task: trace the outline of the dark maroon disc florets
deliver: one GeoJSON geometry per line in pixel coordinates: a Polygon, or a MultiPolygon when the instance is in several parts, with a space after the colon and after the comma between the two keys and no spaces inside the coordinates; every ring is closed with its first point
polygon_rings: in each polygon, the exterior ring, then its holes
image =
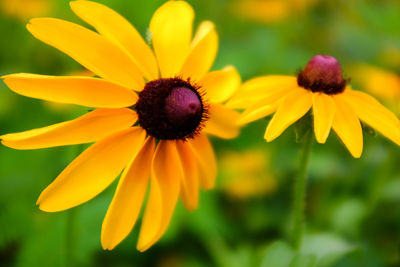
{"type": "Polygon", "coordinates": [[[343,77],[342,70],[340,64],[337,59],[331,56],[325,55],[316,55],[309,61],[304,70],[300,72],[297,79],[298,85],[313,92],[322,92],[326,94],[336,94],[340,93],[344,91],[346,85],[346,81],[343,77]]]}
{"type": "Polygon", "coordinates": [[[138,117],[138,121],[141,127],[145,129],[148,134],[158,139],[173,140],[179,139],[184,140],[191,138],[198,134],[202,127],[204,122],[207,118],[207,108],[203,101],[201,93],[199,93],[199,88],[188,81],[183,80],[179,78],[164,78],[148,82],[143,90],[139,95],[139,99],[135,107],[138,117]]]}

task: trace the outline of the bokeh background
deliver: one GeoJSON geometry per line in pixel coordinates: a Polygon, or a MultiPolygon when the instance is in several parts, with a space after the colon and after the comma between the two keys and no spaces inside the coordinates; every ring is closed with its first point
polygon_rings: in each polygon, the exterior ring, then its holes
{"type": "MultiPolygon", "coordinates": [[[[361,160],[353,159],[333,132],[325,145],[314,144],[309,171],[306,216],[306,235],[300,252],[293,251],[289,246],[292,188],[299,147],[292,127],[270,145],[264,142],[263,135],[268,118],[251,124],[243,129],[239,138],[229,141],[212,139],[219,162],[218,186],[214,191],[202,192],[199,210],[189,213],[179,203],[168,231],[161,241],[144,254],[135,250],[138,233],[138,226],[129,237],[113,251],[102,251],[100,243],[101,224],[116,187],[116,182],[99,196],[87,203],[68,211],[56,213],[43,213],[34,205],[39,194],[83,148],[78,146],[28,151],[19,151],[0,146],[0,266],[158,266],[163,267],[188,266],[195,267],[208,266],[231,267],[264,266],[280,267],[295,266],[400,266],[400,155],[398,147],[367,128],[364,132],[365,149],[361,160]]],[[[215,70],[231,63],[237,67],[244,80],[263,74],[296,74],[314,54],[328,54],[336,57],[341,61],[346,77],[351,78],[353,86],[360,90],[368,90],[399,114],[400,90],[400,0],[190,0],[196,11],[196,24],[205,19],[215,21],[220,38],[220,47],[215,70]]],[[[68,0],[0,0],[0,75],[18,72],[59,75],[86,72],[79,65],[65,55],[33,38],[25,29],[25,25],[31,17],[50,16],[82,23],[69,9],[68,0]]],[[[40,127],[74,118],[88,110],[74,106],[47,103],[15,95],[0,81],[0,134],[40,127]]],[[[98,0],[116,10],[127,18],[145,35],[151,15],[165,0],[98,0]]]]}

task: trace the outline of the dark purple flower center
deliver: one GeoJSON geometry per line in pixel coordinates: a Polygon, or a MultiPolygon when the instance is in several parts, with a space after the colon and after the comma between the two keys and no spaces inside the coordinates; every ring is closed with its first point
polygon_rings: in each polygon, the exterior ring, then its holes
{"type": "Polygon", "coordinates": [[[310,60],[302,72],[298,76],[298,80],[297,78],[298,85],[313,92],[322,92],[326,94],[336,94],[340,93],[344,91],[346,85],[346,81],[343,77],[342,70],[340,64],[337,59],[331,56],[325,55],[316,55],[310,60]]]}
{"type": "Polygon", "coordinates": [[[185,140],[188,138],[192,138],[200,131],[202,124],[207,118],[207,110],[198,91],[198,89],[189,82],[178,78],[165,78],[152,81],[146,84],[145,88],[139,95],[139,99],[135,107],[138,117],[138,121],[141,127],[145,129],[148,134],[158,139],[174,140],[178,139],[185,140]]]}

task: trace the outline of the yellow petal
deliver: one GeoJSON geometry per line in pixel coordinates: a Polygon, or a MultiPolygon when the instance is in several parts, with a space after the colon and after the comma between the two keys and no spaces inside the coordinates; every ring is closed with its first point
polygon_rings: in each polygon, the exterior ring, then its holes
{"type": "Polygon", "coordinates": [[[190,146],[187,142],[177,141],[177,147],[178,151],[182,165],[184,175],[182,182],[182,189],[181,194],[183,202],[187,210],[191,211],[197,208],[198,204],[199,192],[199,174],[197,165],[196,158],[190,146]]]}
{"type": "Polygon", "coordinates": [[[225,101],[231,97],[236,91],[239,87],[241,82],[241,78],[239,74],[236,69],[232,66],[228,66],[221,70],[211,72],[205,75],[203,79],[199,83],[201,87],[205,89],[205,98],[214,103],[220,103],[225,101]]]}
{"type": "Polygon", "coordinates": [[[231,108],[247,108],[255,104],[260,101],[260,99],[269,97],[274,95],[277,99],[284,96],[294,89],[298,88],[297,82],[297,78],[293,76],[270,75],[268,76],[263,76],[252,79],[244,83],[239,89],[235,95],[230,99],[226,105],[231,108]]]}
{"type": "Polygon", "coordinates": [[[181,71],[181,75],[185,78],[189,78],[194,81],[198,81],[208,72],[212,65],[215,59],[217,53],[218,47],[218,36],[215,30],[215,27],[213,23],[209,21],[206,21],[201,23],[197,32],[192,42],[191,49],[189,55],[184,64],[181,71]]]}
{"type": "Polygon", "coordinates": [[[140,71],[128,55],[117,46],[102,36],[79,25],[59,19],[49,18],[37,18],[30,20],[27,28],[35,37],[43,42],[56,48],[65,53],[91,71],[103,78],[131,89],[139,90],[143,89],[144,83],[143,78],[140,71]]]}
{"type": "Polygon", "coordinates": [[[112,250],[116,246],[131,232],[137,220],[146,192],[150,175],[151,163],[154,152],[155,142],[154,138],[148,137],[146,142],[139,153],[137,155],[125,169],[121,177],[114,197],[109,207],[102,226],[101,239],[102,245],[104,249],[112,250]]]}
{"type": "Polygon", "coordinates": [[[262,99],[251,106],[242,113],[237,121],[238,125],[243,125],[256,120],[260,119],[269,115],[275,112],[278,108],[282,102],[282,100],[283,96],[279,93],[280,94],[271,94],[271,95],[267,97],[262,99]]]}
{"type": "Polygon", "coordinates": [[[93,145],[77,157],[72,163],[68,165],[58,177],[42,192],[37,202],[40,206],[41,211],[54,212],[65,210],[74,207],[91,199],[97,195],[110,185],[122,170],[143,145],[145,136],[145,131],[138,127],[134,127],[117,133],[93,145]]]}
{"type": "Polygon", "coordinates": [[[116,108],[132,106],[137,102],[137,94],[131,90],[101,79],[89,77],[65,77],[41,75],[18,73],[1,77],[11,90],[19,94],[29,97],[61,103],[74,104],[90,107],[116,108]]]}
{"type": "Polygon", "coordinates": [[[14,133],[1,136],[2,144],[9,147],[17,149],[35,149],[58,146],[88,143],[100,140],[110,135],[111,134],[130,127],[137,121],[137,114],[133,111],[129,109],[97,109],[82,116],[76,119],[40,128],[18,133],[14,133]]]}
{"type": "Polygon", "coordinates": [[[350,90],[346,90],[343,95],[346,99],[348,103],[353,109],[356,113],[359,118],[366,123],[397,144],[400,145],[400,127],[399,121],[396,115],[379,103],[376,99],[369,95],[365,93],[358,91],[350,90]]]}
{"type": "Polygon", "coordinates": [[[200,134],[194,138],[188,141],[191,146],[196,157],[199,169],[199,178],[200,184],[203,189],[212,189],[215,185],[215,181],[217,173],[217,167],[215,155],[211,144],[206,136],[202,134],[200,134]]]}
{"type": "Polygon", "coordinates": [[[237,121],[239,117],[239,113],[233,110],[229,109],[225,107],[221,104],[211,104],[209,107],[209,119],[205,122],[205,126],[204,131],[207,133],[217,136],[221,138],[229,139],[237,137],[239,134],[239,128],[237,125],[237,121]]]}
{"type": "Polygon", "coordinates": [[[178,75],[189,53],[192,34],[192,25],[194,16],[194,12],[191,6],[187,3],[183,1],[168,1],[159,8],[154,14],[150,24],[150,29],[152,36],[153,47],[155,52],[162,77],[170,78],[178,75]]]}
{"type": "Polygon", "coordinates": [[[276,138],[288,127],[306,114],[312,105],[312,93],[306,90],[300,88],[295,90],[286,96],[268,125],[264,138],[269,142],[276,138]]]}
{"type": "Polygon", "coordinates": [[[101,4],[90,1],[74,1],[70,3],[71,7],[75,14],[91,25],[102,35],[106,37],[128,53],[147,79],[152,80],[158,78],[158,69],[155,57],[152,51],[135,28],[123,17],[113,10],[101,4]]]}
{"type": "Polygon", "coordinates": [[[353,157],[358,158],[361,156],[363,148],[363,138],[361,125],[359,120],[356,114],[341,95],[333,96],[336,106],[336,110],[332,125],[333,129],[351,153],[353,157]]]}
{"type": "Polygon", "coordinates": [[[336,108],[335,103],[332,98],[332,97],[326,94],[322,93],[313,93],[313,106],[314,126],[314,130],[316,139],[318,143],[325,143],[329,135],[331,129],[334,116],[336,108]]]}
{"type": "Polygon", "coordinates": [[[156,243],[166,230],[170,221],[180,193],[180,185],[183,178],[183,172],[175,141],[165,140],[159,140],[152,164],[152,176],[150,193],[146,209],[144,214],[137,247],[138,251],[144,251],[151,247],[155,243],[156,243]]]}

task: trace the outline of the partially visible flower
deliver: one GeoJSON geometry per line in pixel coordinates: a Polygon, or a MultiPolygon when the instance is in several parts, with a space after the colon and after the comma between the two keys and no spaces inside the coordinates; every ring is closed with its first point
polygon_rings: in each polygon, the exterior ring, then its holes
{"type": "Polygon", "coordinates": [[[53,1],[47,0],[2,0],[0,3],[1,8],[1,12],[9,16],[15,17],[21,20],[25,20],[34,17],[38,16],[42,16],[48,13],[53,5],[53,1]]]}
{"type": "Polygon", "coordinates": [[[101,78],[82,76],[67,76],[61,77],[20,73],[2,77],[11,90],[25,96],[56,102],[80,105],[96,109],[74,120],[24,132],[0,136],[4,145],[18,149],[33,149],[96,142],[75,159],[42,193],[37,202],[41,211],[56,212],[74,207],[92,199],[110,185],[123,170],[116,192],[103,222],[101,238],[103,249],[112,249],[128,235],[137,221],[149,184],[150,188],[141,226],[137,249],[144,252],[160,239],[168,227],[177,201],[181,197],[187,209],[192,210],[198,206],[198,188],[209,189],[214,187],[217,169],[214,153],[206,134],[212,134],[222,138],[233,138],[240,132],[236,124],[238,113],[225,107],[224,102],[234,94],[241,82],[239,74],[232,66],[209,72],[217,53],[218,39],[214,24],[209,21],[202,22],[192,40],[194,12],[191,6],[183,1],[168,1],[155,12],[150,24],[154,52],[130,23],[110,8],[92,1],[71,1],[72,10],[81,18],[96,29],[97,33],[74,23],[52,18],[33,18],[26,27],[35,37],[67,54],[101,78]]]}
{"type": "Polygon", "coordinates": [[[340,64],[334,57],[323,55],[317,55],[310,60],[304,69],[297,77],[272,75],[255,78],[243,84],[241,91],[228,103],[232,107],[246,109],[239,119],[239,124],[245,124],[275,113],[268,125],[264,137],[268,143],[280,136],[285,129],[302,117],[312,108],[313,113],[315,137],[318,143],[325,143],[332,128],[343,142],[353,156],[357,158],[361,156],[363,148],[363,138],[361,120],[400,146],[400,133],[399,120],[394,114],[379,103],[376,99],[365,93],[353,90],[343,77],[340,64]]]}
{"type": "Polygon", "coordinates": [[[256,197],[263,196],[274,191],[277,185],[275,180],[271,175],[271,173],[268,167],[269,158],[264,150],[253,148],[255,149],[249,149],[241,152],[227,151],[221,155],[219,161],[221,176],[221,187],[226,194],[233,198],[242,199],[247,199],[251,197],[256,197]]]}
{"type": "Polygon", "coordinates": [[[288,18],[289,17],[303,12],[313,5],[316,0],[239,0],[237,1],[233,1],[231,7],[232,11],[240,17],[246,19],[255,21],[261,23],[269,23],[278,22],[288,18]]]}
{"type": "Polygon", "coordinates": [[[367,91],[375,95],[381,99],[386,103],[399,111],[400,101],[400,75],[390,71],[369,65],[365,64],[359,64],[352,67],[352,71],[351,72],[354,82],[358,83],[367,91]]]}

